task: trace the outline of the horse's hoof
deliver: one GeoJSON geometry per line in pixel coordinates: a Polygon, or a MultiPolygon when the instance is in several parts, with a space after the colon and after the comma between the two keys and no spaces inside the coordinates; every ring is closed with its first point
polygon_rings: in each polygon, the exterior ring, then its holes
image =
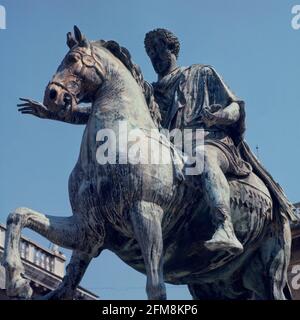
{"type": "Polygon", "coordinates": [[[167,298],[166,289],[164,284],[160,284],[156,286],[150,286],[147,285],[146,289],[149,301],[150,300],[167,300],[167,298]]]}
{"type": "Polygon", "coordinates": [[[34,299],[36,300],[73,300],[72,294],[69,292],[65,290],[54,290],[43,296],[39,296],[34,299]]]}
{"type": "Polygon", "coordinates": [[[21,278],[8,285],[6,289],[6,293],[9,297],[17,299],[29,299],[32,297],[33,291],[29,283],[29,280],[21,278]]]}

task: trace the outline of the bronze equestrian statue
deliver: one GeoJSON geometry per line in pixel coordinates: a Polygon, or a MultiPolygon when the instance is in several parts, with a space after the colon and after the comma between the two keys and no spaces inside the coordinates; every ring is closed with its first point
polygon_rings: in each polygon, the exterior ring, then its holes
{"type": "MultiPolygon", "coordinates": [[[[70,49],[46,89],[43,104],[24,98],[19,110],[23,113],[70,123],[85,124],[79,157],[69,179],[69,195],[73,215],[69,217],[49,216],[27,208],[18,208],[8,216],[4,261],[7,294],[13,297],[27,299],[33,295],[28,280],[23,277],[24,270],[19,253],[19,244],[22,228],[30,228],[60,246],[74,250],[61,285],[42,299],[71,299],[91,260],[96,257],[105,249],[111,250],[130,266],[147,275],[146,291],[149,299],[166,299],[165,282],[176,284],[187,284],[194,299],[291,299],[287,281],[287,268],[289,263],[291,240],[289,220],[296,220],[293,209],[280,188],[254,157],[243,139],[245,114],[243,102],[236,98],[212,67],[197,65],[186,68],[178,68],[176,63],[179,47],[178,39],[167,30],[159,29],[147,34],[145,43],[147,52],[158,74],[158,81],[151,86],[144,79],[138,66],[133,63],[128,50],[113,41],[89,41],[76,26],[73,35],[68,32],[67,43],[70,49]],[[127,121],[130,130],[138,129],[145,133],[142,137],[141,145],[156,145],[175,162],[167,163],[153,163],[109,162],[100,164],[96,153],[103,144],[113,145],[112,141],[100,141],[97,136],[101,130],[119,133],[119,121],[127,121]],[[198,128],[204,131],[204,145],[194,148],[204,160],[203,172],[199,175],[185,175],[187,165],[181,151],[166,141],[159,128],[198,128]],[[92,106],[86,109],[78,105],[82,102],[90,102],[92,106]]],[[[124,150],[118,149],[117,155],[124,158],[124,150]]],[[[123,135],[117,135],[117,145],[123,135]]]]}

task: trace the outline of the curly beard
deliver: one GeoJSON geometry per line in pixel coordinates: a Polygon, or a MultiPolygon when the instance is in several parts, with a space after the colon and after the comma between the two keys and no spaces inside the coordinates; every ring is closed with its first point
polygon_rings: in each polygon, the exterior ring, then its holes
{"type": "Polygon", "coordinates": [[[159,61],[154,64],[153,65],[154,69],[157,74],[162,74],[166,73],[169,69],[172,63],[172,59],[171,54],[170,52],[169,55],[168,53],[164,59],[159,61]]]}

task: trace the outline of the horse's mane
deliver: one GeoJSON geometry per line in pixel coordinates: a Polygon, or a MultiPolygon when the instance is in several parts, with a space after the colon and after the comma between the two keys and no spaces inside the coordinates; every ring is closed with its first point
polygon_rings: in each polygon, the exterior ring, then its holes
{"type": "Polygon", "coordinates": [[[142,72],[139,66],[132,61],[131,56],[128,50],[124,47],[120,46],[117,42],[111,40],[109,41],[99,40],[92,43],[98,45],[99,45],[105,48],[121,61],[125,66],[129,70],[136,81],[142,89],[145,99],[147,103],[150,114],[155,124],[160,128],[161,117],[161,113],[160,113],[158,104],[155,101],[152,85],[145,81],[143,77],[142,72]]]}

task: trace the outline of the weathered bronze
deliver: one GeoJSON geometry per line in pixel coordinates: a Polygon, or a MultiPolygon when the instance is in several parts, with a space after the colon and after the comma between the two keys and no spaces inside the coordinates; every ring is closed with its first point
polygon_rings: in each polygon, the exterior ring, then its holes
{"type": "Polygon", "coordinates": [[[22,277],[23,269],[19,253],[19,245],[21,230],[26,227],[39,233],[58,245],[74,251],[64,279],[60,287],[43,299],[71,299],[92,258],[97,257],[103,249],[111,250],[130,266],[147,275],[147,292],[149,299],[166,299],[165,282],[176,284],[187,284],[193,297],[197,299],[291,299],[287,283],[287,269],[289,262],[291,241],[289,219],[295,219],[292,208],[280,188],[254,157],[243,139],[244,125],[244,103],[235,97],[212,67],[197,65],[187,68],[178,68],[175,61],[179,51],[179,43],[175,36],[165,30],[157,30],[146,37],[146,48],[159,78],[153,89],[143,78],[139,68],[132,62],[129,52],[114,41],[88,41],[79,29],[74,27],[75,38],[70,32],[67,36],[67,43],[70,49],[45,91],[44,104],[24,98],[19,110],[23,113],[45,118],[86,125],[82,140],[79,158],[69,178],[69,193],[73,215],[67,218],[49,216],[27,208],[18,208],[8,216],[4,263],[7,275],[7,294],[13,297],[31,298],[31,291],[28,281],[22,277]],[[185,162],[162,164],[98,164],[96,155],[99,144],[96,138],[99,130],[105,128],[118,132],[119,120],[126,120],[131,129],[141,128],[144,132],[154,131],[156,135],[145,134],[143,144],[155,141],[161,142],[161,148],[173,158],[181,158],[175,147],[170,149],[157,128],[163,126],[171,129],[189,127],[202,128],[205,133],[204,173],[199,176],[184,176],[185,162]],[[87,109],[78,106],[82,102],[92,102],[92,107],[87,109]]]}

